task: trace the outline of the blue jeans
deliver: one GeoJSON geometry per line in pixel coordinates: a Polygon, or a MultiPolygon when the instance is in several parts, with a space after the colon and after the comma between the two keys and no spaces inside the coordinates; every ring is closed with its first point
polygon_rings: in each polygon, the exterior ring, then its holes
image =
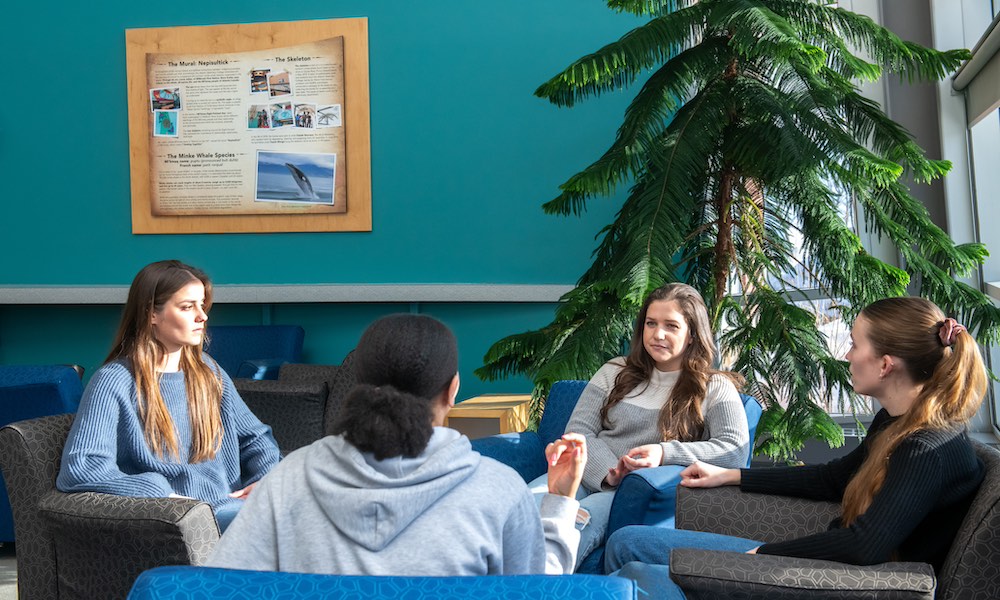
{"type": "Polygon", "coordinates": [[[678,585],[670,579],[669,566],[670,551],[677,548],[689,548],[738,552],[744,552],[760,546],[761,542],[735,537],[703,532],[672,529],[649,526],[627,526],[609,536],[605,550],[605,570],[609,574],[628,578],[637,582],[640,600],[680,600],[686,598],[678,585]]]}
{"type": "Polygon", "coordinates": [[[243,505],[244,501],[240,500],[235,502],[227,502],[221,506],[213,507],[216,520],[221,534],[225,532],[229,525],[237,515],[243,505]]]}
{"type": "MultiPolygon", "coordinates": [[[[581,507],[590,513],[590,520],[586,526],[577,525],[577,529],[580,530],[580,540],[575,567],[579,567],[583,560],[592,552],[604,543],[610,519],[610,511],[615,492],[590,492],[581,485],[576,495],[581,507]]],[[[540,504],[541,498],[547,491],[547,474],[543,474],[528,484],[529,488],[535,496],[536,502],[540,504]]]]}

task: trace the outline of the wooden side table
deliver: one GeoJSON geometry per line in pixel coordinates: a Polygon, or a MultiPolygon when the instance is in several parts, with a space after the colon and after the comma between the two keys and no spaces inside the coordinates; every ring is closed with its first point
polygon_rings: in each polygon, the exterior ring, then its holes
{"type": "Polygon", "coordinates": [[[489,394],[471,398],[455,405],[449,412],[445,421],[445,426],[455,429],[472,439],[503,433],[520,432],[527,428],[529,417],[530,394],[489,394]]]}

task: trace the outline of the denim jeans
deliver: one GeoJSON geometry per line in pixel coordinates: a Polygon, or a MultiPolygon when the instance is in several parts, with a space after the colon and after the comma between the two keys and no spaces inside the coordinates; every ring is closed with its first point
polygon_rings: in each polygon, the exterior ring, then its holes
{"type": "Polygon", "coordinates": [[[214,508],[214,513],[220,532],[220,534],[225,532],[229,525],[237,515],[243,504],[243,500],[239,502],[229,502],[219,507],[214,508]]]}
{"type": "MultiPolygon", "coordinates": [[[[590,514],[590,520],[585,526],[577,525],[577,529],[580,530],[580,539],[575,567],[579,567],[583,560],[593,551],[598,548],[604,543],[610,519],[610,511],[615,492],[590,492],[581,485],[576,495],[576,499],[580,501],[581,508],[586,509],[590,514]]],[[[536,502],[540,505],[541,497],[548,491],[547,480],[547,473],[537,478],[528,484],[529,488],[535,496],[536,502]]]]}
{"type": "Polygon", "coordinates": [[[628,578],[638,582],[639,600],[678,600],[686,598],[680,588],[671,580],[668,567],[671,550],[675,548],[688,548],[742,552],[761,546],[761,542],[735,537],[711,533],[646,526],[627,526],[610,535],[605,550],[605,570],[609,574],[628,578]]]}

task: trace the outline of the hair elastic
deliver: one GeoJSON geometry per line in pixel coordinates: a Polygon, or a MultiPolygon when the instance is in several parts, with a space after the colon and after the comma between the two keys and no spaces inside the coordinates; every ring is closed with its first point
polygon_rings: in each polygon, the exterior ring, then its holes
{"type": "Polygon", "coordinates": [[[938,336],[941,342],[945,347],[949,347],[954,344],[958,334],[967,330],[965,326],[958,323],[954,318],[946,318],[942,323],[938,331],[938,336]]]}

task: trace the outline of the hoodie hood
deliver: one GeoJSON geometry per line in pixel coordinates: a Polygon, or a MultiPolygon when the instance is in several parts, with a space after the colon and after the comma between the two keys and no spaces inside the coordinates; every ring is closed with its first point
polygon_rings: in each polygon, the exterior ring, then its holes
{"type": "Polygon", "coordinates": [[[474,473],[480,461],[480,455],[472,451],[469,440],[454,430],[435,426],[433,435],[423,453],[413,458],[396,457],[377,462],[371,454],[361,452],[340,436],[329,436],[311,447],[304,463],[306,483],[316,502],[339,531],[362,547],[372,551],[380,551],[433,504],[474,473]]]}

